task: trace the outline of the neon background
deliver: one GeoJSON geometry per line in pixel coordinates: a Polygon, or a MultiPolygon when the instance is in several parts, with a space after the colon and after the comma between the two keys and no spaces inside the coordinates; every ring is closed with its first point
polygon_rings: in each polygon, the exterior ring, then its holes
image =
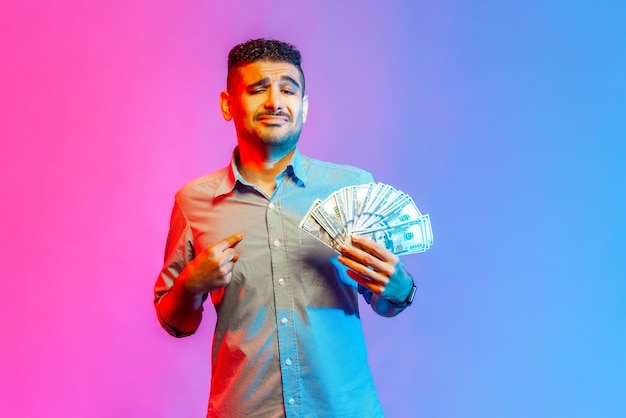
{"type": "Polygon", "coordinates": [[[111,0],[107,2],[24,0],[0,5],[0,162],[2,251],[0,412],[5,417],[204,417],[208,393],[213,318],[208,314],[197,336],[176,341],[159,328],[152,307],[152,286],[160,268],[174,192],[187,181],[225,165],[235,142],[233,126],[221,119],[217,100],[225,81],[225,59],[230,46],[252,37],[275,37],[298,45],[303,55],[311,111],[300,142],[304,154],[370,169],[381,180],[409,193],[423,212],[430,213],[436,242],[429,252],[403,259],[420,284],[416,304],[392,321],[362,311],[372,370],[388,417],[616,417],[626,415],[626,204],[626,145],[626,3],[615,1],[320,1],[292,3],[111,0]]]}

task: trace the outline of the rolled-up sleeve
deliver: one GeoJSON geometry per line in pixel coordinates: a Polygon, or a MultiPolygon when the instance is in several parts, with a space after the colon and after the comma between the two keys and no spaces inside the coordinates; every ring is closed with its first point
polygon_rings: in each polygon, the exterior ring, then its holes
{"type": "Polygon", "coordinates": [[[169,231],[166,246],[163,267],[158,277],[154,287],[154,301],[155,307],[159,321],[162,327],[170,334],[177,337],[184,336],[178,331],[166,323],[159,314],[158,306],[161,299],[166,293],[168,293],[184,268],[195,256],[195,251],[193,239],[193,234],[190,225],[181,208],[177,195],[172,212],[169,231]]]}

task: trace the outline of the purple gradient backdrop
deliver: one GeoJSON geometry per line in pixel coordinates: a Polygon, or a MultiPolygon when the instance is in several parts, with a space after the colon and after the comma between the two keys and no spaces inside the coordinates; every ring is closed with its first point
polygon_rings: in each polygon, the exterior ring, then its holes
{"type": "Polygon", "coordinates": [[[0,346],[0,414],[6,417],[202,417],[205,412],[209,386],[212,308],[196,336],[177,341],[160,330],[152,308],[152,286],[160,268],[174,192],[185,182],[225,165],[235,143],[233,127],[221,119],[217,100],[225,80],[225,58],[231,46],[252,37],[276,37],[296,44],[303,53],[311,111],[301,141],[302,152],[317,158],[360,166],[413,196],[420,209],[431,214],[436,243],[428,253],[406,257],[405,262],[420,282],[416,305],[392,321],[363,312],[372,370],[388,417],[613,417],[626,415],[626,248],[624,144],[626,137],[626,6],[616,1],[519,2],[327,1],[273,5],[240,0],[227,2],[114,0],[100,3],[74,0],[5,2],[0,8],[0,166],[3,287],[0,296],[3,336],[0,346]]]}

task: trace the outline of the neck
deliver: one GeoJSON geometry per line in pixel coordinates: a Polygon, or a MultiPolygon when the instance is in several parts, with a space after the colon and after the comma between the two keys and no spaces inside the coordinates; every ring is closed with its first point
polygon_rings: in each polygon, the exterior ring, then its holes
{"type": "Polygon", "coordinates": [[[243,147],[239,145],[239,155],[238,168],[243,178],[248,182],[258,187],[265,192],[268,196],[272,194],[276,186],[275,181],[276,176],[285,169],[290,162],[295,151],[295,147],[286,152],[278,153],[272,153],[267,150],[243,147]]]}

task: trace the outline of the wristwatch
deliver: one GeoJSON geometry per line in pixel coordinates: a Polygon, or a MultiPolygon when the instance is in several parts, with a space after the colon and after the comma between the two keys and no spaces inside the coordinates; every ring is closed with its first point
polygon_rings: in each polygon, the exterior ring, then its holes
{"type": "Polygon", "coordinates": [[[407,297],[403,302],[399,303],[394,302],[390,300],[388,300],[389,303],[396,307],[402,307],[400,308],[406,307],[411,305],[414,299],[417,289],[417,288],[414,282],[413,283],[412,288],[407,297]]]}

